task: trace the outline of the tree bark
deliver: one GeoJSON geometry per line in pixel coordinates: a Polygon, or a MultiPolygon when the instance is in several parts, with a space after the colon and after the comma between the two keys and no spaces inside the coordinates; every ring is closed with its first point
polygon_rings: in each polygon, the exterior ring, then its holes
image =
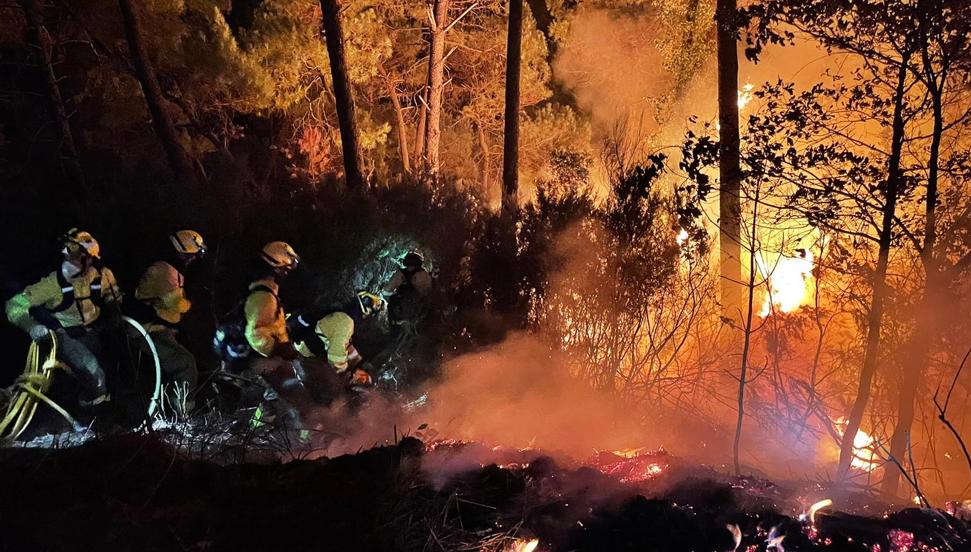
{"type": "Polygon", "coordinates": [[[503,169],[503,184],[501,208],[504,213],[511,214],[518,210],[518,163],[521,57],[523,14],[523,0],[510,0],[507,42],[504,130],[503,169]]]}
{"type": "Polygon", "coordinates": [[[741,248],[740,237],[741,226],[740,187],[741,183],[739,115],[738,104],[738,65],[736,36],[736,0],[717,0],[716,10],[717,40],[719,135],[719,177],[720,181],[719,208],[720,285],[722,308],[722,315],[729,320],[740,321],[742,302],[741,248]]]}
{"type": "Polygon", "coordinates": [[[897,199],[901,176],[901,156],[905,134],[905,123],[903,117],[905,87],[910,55],[905,53],[898,72],[894,98],[891,153],[888,163],[886,198],[882,213],[878,258],[873,278],[872,296],[868,322],[866,346],[857,394],[848,419],[848,424],[841,438],[837,478],[844,481],[848,474],[854,454],[854,439],[861,425],[871,392],[871,386],[877,367],[882,322],[888,290],[886,280],[897,199]]]}
{"type": "Polygon", "coordinates": [[[388,76],[385,76],[386,87],[394,109],[396,119],[399,155],[402,164],[402,168],[405,174],[410,174],[411,170],[408,138],[406,125],[403,110],[401,104],[395,85],[388,76]]]}
{"type": "Polygon", "coordinates": [[[59,136],[59,152],[62,166],[73,185],[71,192],[79,198],[85,197],[88,193],[77,149],[54,71],[52,60],[52,41],[44,23],[43,10],[39,0],[22,0],[28,24],[28,39],[37,52],[45,85],[45,93],[49,109],[56,122],[59,136]]]}
{"type": "Polygon", "coordinates": [[[180,144],[177,130],[165,106],[165,101],[153,66],[149,58],[139,17],[131,0],[117,0],[122,14],[125,33],[136,74],[141,86],[146,103],[151,115],[153,128],[162,145],[176,178],[187,184],[197,184],[196,176],[191,160],[180,144]]]}
{"type": "Polygon", "coordinates": [[[359,142],[359,136],[355,116],[355,106],[347,69],[343,35],[338,0],[320,0],[324,32],[330,67],[341,139],[346,184],[349,189],[360,189],[364,187],[364,179],[362,173],[362,160],[359,142]]]}
{"type": "Polygon", "coordinates": [[[434,0],[433,19],[430,23],[429,65],[428,112],[425,133],[425,172],[427,177],[434,180],[438,177],[440,166],[439,154],[440,142],[440,126],[444,86],[445,44],[445,35],[448,24],[447,18],[450,0],[434,0]]]}

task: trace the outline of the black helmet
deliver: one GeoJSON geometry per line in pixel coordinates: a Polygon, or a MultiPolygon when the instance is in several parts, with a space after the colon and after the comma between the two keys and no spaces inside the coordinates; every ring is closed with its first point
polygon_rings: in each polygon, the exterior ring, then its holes
{"type": "Polygon", "coordinates": [[[415,252],[410,252],[406,254],[402,261],[404,267],[407,268],[417,269],[422,267],[423,259],[421,255],[415,252]]]}

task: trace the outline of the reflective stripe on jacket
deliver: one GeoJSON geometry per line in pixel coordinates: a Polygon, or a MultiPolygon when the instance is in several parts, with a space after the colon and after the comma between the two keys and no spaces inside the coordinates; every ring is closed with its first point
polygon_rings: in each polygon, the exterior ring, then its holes
{"type": "Polygon", "coordinates": [[[39,322],[32,317],[29,310],[34,307],[40,307],[48,310],[61,326],[67,328],[91,325],[100,317],[100,304],[118,302],[121,297],[121,292],[111,271],[106,268],[98,269],[93,267],[69,277],[64,273],[74,269],[73,265],[64,264],[59,278],[58,272],[53,272],[13,297],[6,304],[6,314],[9,321],[26,331],[39,322]],[[65,305],[65,299],[71,301],[65,305]]]}

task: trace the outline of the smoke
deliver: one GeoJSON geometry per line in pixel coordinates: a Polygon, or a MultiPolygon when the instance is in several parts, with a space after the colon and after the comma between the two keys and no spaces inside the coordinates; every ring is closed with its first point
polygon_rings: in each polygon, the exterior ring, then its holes
{"type": "MultiPolygon", "coordinates": [[[[703,121],[714,121],[717,114],[717,69],[714,43],[695,74],[678,90],[676,78],[664,64],[664,55],[658,46],[660,33],[678,32],[660,25],[660,14],[650,11],[624,12],[588,9],[581,12],[571,19],[569,31],[553,64],[555,78],[573,93],[579,108],[591,118],[595,143],[616,133],[620,124],[637,139],[649,139],[657,146],[676,144],[682,140],[690,116],[703,121]]],[[[816,43],[797,39],[796,44],[783,47],[772,45],[767,47],[756,64],[746,60],[739,43],[739,85],[752,84],[756,89],[766,82],[793,81],[800,89],[829,78],[826,71],[845,73],[857,64],[848,61],[846,56],[830,55],[816,43]]]]}
{"type": "Polygon", "coordinates": [[[584,385],[569,374],[565,358],[531,335],[515,334],[502,343],[482,351],[457,358],[446,365],[442,382],[428,392],[433,401],[428,414],[429,423],[443,434],[456,439],[473,440],[519,448],[538,448],[547,451],[559,451],[582,457],[592,454],[594,449],[617,448],[636,442],[644,442],[646,437],[629,414],[609,397],[584,385]]]}
{"type": "MultiPolygon", "coordinates": [[[[578,107],[591,117],[596,141],[610,133],[618,121],[628,118],[639,119],[656,110],[666,90],[671,86],[672,80],[663,67],[661,54],[655,45],[653,28],[649,17],[616,16],[607,11],[588,10],[572,19],[569,33],[554,63],[554,75],[575,97],[578,107]]],[[[643,117],[645,126],[641,131],[648,133],[657,129],[657,124],[653,117],[643,117]]]]}
{"type": "Polygon", "coordinates": [[[482,443],[490,447],[531,448],[583,458],[592,455],[595,450],[648,445],[650,440],[636,419],[617,402],[601,392],[592,389],[569,374],[566,360],[562,354],[552,350],[535,335],[516,333],[498,345],[452,359],[445,364],[441,378],[418,393],[429,398],[425,408],[408,411],[400,403],[376,393],[370,396],[366,406],[355,412],[346,402],[314,411],[313,422],[327,433],[329,444],[318,454],[329,456],[351,453],[379,444],[390,443],[396,434],[400,437],[417,432],[426,437],[482,443]]]}

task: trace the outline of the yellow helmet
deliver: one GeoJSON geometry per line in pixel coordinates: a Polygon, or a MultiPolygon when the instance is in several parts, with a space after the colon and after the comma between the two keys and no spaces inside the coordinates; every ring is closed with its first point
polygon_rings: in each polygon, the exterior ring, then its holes
{"type": "Polygon", "coordinates": [[[279,241],[274,241],[265,245],[261,252],[262,259],[273,268],[284,268],[291,269],[296,268],[300,261],[300,258],[291,246],[285,242],[279,241]]]}
{"type": "Polygon", "coordinates": [[[384,309],[384,300],[378,295],[365,291],[358,291],[357,294],[358,303],[361,310],[362,315],[369,316],[384,309]]]}
{"type": "Polygon", "coordinates": [[[201,235],[197,232],[193,230],[180,230],[170,235],[169,239],[176,251],[181,254],[190,255],[201,255],[206,253],[206,246],[201,235]]]}
{"type": "Polygon", "coordinates": [[[96,259],[100,258],[100,246],[96,239],[88,231],[82,231],[77,228],[71,228],[64,234],[63,239],[65,251],[69,253],[82,249],[91,257],[96,259]]]}

